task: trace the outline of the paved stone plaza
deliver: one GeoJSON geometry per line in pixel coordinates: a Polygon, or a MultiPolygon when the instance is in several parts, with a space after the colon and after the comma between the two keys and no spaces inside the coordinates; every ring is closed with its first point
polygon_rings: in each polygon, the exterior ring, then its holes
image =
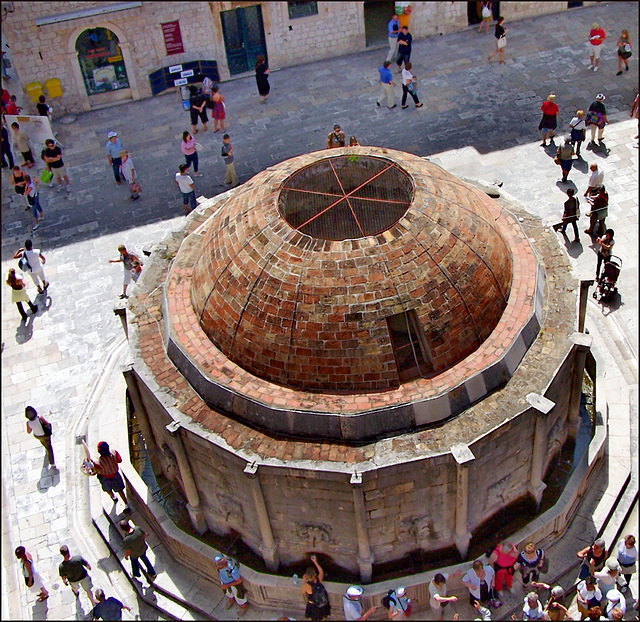
{"type": "MultiPolygon", "coordinates": [[[[90,605],[83,594],[81,608],[57,576],[60,543],[90,559],[94,584],[129,604],[144,620],[157,613],[138,607],[135,596],[88,519],[87,483],[74,460],[77,437],[88,433],[93,448],[124,408],[124,382],[112,382],[127,359],[122,326],[113,311],[122,288],[122,267],[108,262],[121,244],[141,252],[184,223],[181,197],[173,178],[182,159],[178,142],[190,122],[175,92],[78,116],[74,124],[53,123],[73,188],[69,195],[44,187],[40,189],[45,218],[32,236],[32,216],[24,210],[25,200],[12,192],[7,171],[2,172],[2,271],[5,279],[14,252],[30,237],[48,259],[44,270],[51,285],[47,293],[39,296],[28,278],[28,291],[41,310],[24,325],[4,285],[2,303],[2,395],[3,536],[2,619],[86,619],[90,605]],[[143,190],[142,199],[133,203],[124,185],[117,188],[103,149],[110,130],[116,130],[133,157],[143,190]],[[60,472],[49,472],[41,445],[25,432],[24,406],[30,404],[54,423],[54,449],[60,472]],[[12,552],[19,543],[31,552],[51,594],[46,607],[27,595],[12,552]]],[[[621,29],[628,28],[632,41],[638,41],[638,15],[636,2],[605,3],[510,24],[505,66],[486,62],[494,37],[470,30],[414,42],[412,60],[423,108],[400,109],[400,86],[396,87],[396,109],[377,108],[378,68],[387,50],[382,49],[272,72],[270,100],[260,106],[253,76],[221,84],[240,183],[278,161],[325,147],[327,134],[336,122],[363,144],[387,147],[425,156],[456,175],[504,182],[502,187],[548,225],[558,222],[568,185],[560,185],[560,169],[552,161],[556,149],[540,147],[539,106],[550,92],[556,93],[561,115],[558,135],[565,135],[576,108],[587,108],[598,92],[605,93],[609,125],[605,131],[605,145],[583,152],[584,160],[576,161],[569,178],[582,202],[580,230],[587,227],[585,191],[589,164],[595,161],[604,172],[610,200],[608,225],[616,230],[615,254],[623,259],[619,302],[610,307],[590,304],[587,327],[624,368],[620,381],[635,412],[631,443],[637,447],[638,235],[638,124],[628,116],[638,86],[638,55],[631,56],[630,71],[618,77],[614,42],[621,29]],[[588,72],[587,36],[594,20],[608,32],[599,73],[588,72]]],[[[220,132],[215,134],[210,130],[196,135],[205,148],[199,165],[204,177],[194,179],[198,196],[210,197],[225,191],[220,132]]],[[[558,252],[569,254],[576,279],[594,277],[596,257],[592,240],[581,231],[579,243],[567,242],[558,234],[558,252]]],[[[116,448],[125,451],[126,430],[118,430],[116,448]]],[[[579,550],[583,542],[567,542],[567,550],[579,550]]],[[[18,95],[14,75],[7,88],[18,95]]],[[[255,618],[274,615],[254,611],[255,618]]]]}

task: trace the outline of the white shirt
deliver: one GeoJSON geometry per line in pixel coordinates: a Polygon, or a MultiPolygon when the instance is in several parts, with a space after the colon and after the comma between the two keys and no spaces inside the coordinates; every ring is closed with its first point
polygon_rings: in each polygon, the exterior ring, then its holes
{"type": "Polygon", "coordinates": [[[33,249],[29,251],[25,249],[22,254],[26,257],[29,264],[31,266],[32,272],[37,272],[42,270],[42,266],[39,255],[40,255],[40,249],[33,249]]]}
{"type": "Polygon", "coordinates": [[[592,172],[589,178],[588,187],[592,187],[597,188],[603,185],[604,174],[601,170],[597,170],[592,172]]]}
{"type": "Polygon", "coordinates": [[[637,560],[638,556],[638,552],[636,546],[629,548],[626,547],[624,539],[619,542],[617,550],[617,558],[620,564],[627,566],[634,564],[637,560]]]}
{"type": "Polygon", "coordinates": [[[27,424],[32,431],[33,435],[40,437],[45,435],[42,425],[38,416],[33,420],[27,420],[27,424]]]}
{"type": "MultiPolygon", "coordinates": [[[[430,605],[433,610],[439,610],[441,607],[441,603],[435,598],[436,594],[442,597],[447,597],[447,588],[446,583],[441,586],[436,585],[432,579],[428,584],[428,588],[430,596],[430,605]]],[[[448,573],[444,573],[445,581],[447,580],[449,575],[448,573]]]]}
{"type": "MultiPolygon", "coordinates": [[[[468,583],[472,587],[468,587],[469,591],[476,599],[480,600],[480,584],[481,580],[478,576],[472,567],[464,576],[462,580],[463,583],[468,583]]],[[[492,584],[495,574],[495,572],[491,566],[485,565],[484,568],[486,574],[484,580],[486,583],[488,588],[491,589],[492,584]]]]}
{"type": "Polygon", "coordinates": [[[345,595],[343,597],[343,601],[344,619],[349,621],[361,619],[362,615],[362,606],[360,602],[356,600],[352,600],[345,595]]]}
{"type": "Polygon", "coordinates": [[[413,79],[413,74],[408,70],[404,68],[403,67],[402,74],[402,82],[403,84],[408,86],[409,84],[413,79]]]}
{"type": "Polygon", "coordinates": [[[602,593],[598,586],[596,585],[594,590],[592,591],[587,590],[586,585],[586,581],[582,580],[577,587],[577,591],[580,596],[584,602],[588,602],[589,600],[596,599],[600,602],[602,599],[602,593]]]}
{"type": "Polygon", "coordinates": [[[528,600],[525,596],[524,602],[523,613],[523,619],[528,620],[538,620],[543,619],[544,615],[543,609],[539,601],[536,601],[536,608],[531,608],[529,604],[528,600]]]}
{"type": "Polygon", "coordinates": [[[123,176],[128,183],[131,183],[133,180],[133,176],[132,174],[134,170],[134,165],[130,156],[127,156],[127,159],[121,164],[121,169],[123,176]]]}
{"type": "Polygon", "coordinates": [[[579,117],[575,116],[571,121],[569,126],[573,129],[580,130],[584,130],[586,127],[584,116],[581,120],[579,117]]]}
{"type": "Polygon", "coordinates": [[[606,606],[606,615],[611,619],[609,615],[611,611],[614,607],[618,607],[623,613],[626,613],[626,600],[623,594],[616,588],[610,590],[607,595],[608,602],[606,606]],[[611,602],[611,596],[615,593],[619,598],[619,600],[615,602],[611,602]]]}
{"type": "Polygon", "coordinates": [[[186,194],[192,192],[194,189],[190,186],[194,183],[192,179],[189,175],[183,175],[180,173],[176,173],[175,178],[180,188],[181,192],[186,194]]]}

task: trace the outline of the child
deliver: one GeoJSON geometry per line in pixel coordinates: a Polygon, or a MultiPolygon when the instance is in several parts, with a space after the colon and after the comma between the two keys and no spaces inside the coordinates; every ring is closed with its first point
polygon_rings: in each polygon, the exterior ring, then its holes
{"type": "Polygon", "coordinates": [[[131,272],[132,278],[134,282],[137,282],[140,276],[142,269],[142,264],[138,259],[134,259],[132,262],[132,268],[131,272]]]}

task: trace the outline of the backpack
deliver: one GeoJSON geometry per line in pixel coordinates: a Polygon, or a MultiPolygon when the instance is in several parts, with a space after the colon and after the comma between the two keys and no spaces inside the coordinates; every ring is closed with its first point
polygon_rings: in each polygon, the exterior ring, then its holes
{"type": "Polygon", "coordinates": [[[324,607],[329,603],[329,599],[327,591],[323,584],[319,582],[317,582],[312,585],[312,595],[311,599],[314,605],[318,608],[324,607]]]}
{"type": "Polygon", "coordinates": [[[31,272],[32,268],[29,263],[25,253],[23,252],[21,256],[18,261],[18,265],[19,269],[23,272],[31,272]]]}
{"type": "Polygon", "coordinates": [[[387,594],[388,595],[383,596],[381,600],[381,604],[385,609],[389,609],[391,605],[391,603],[396,604],[396,600],[392,597],[394,590],[389,590],[387,594]]]}

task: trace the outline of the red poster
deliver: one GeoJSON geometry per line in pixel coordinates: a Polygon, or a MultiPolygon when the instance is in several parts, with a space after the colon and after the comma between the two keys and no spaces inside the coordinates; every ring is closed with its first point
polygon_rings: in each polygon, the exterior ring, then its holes
{"type": "Polygon", "coordinates": [[[179,54],[184,52],[184,51],[180,28],[178,20],[161,24],[167,55],[179,54]]]}

